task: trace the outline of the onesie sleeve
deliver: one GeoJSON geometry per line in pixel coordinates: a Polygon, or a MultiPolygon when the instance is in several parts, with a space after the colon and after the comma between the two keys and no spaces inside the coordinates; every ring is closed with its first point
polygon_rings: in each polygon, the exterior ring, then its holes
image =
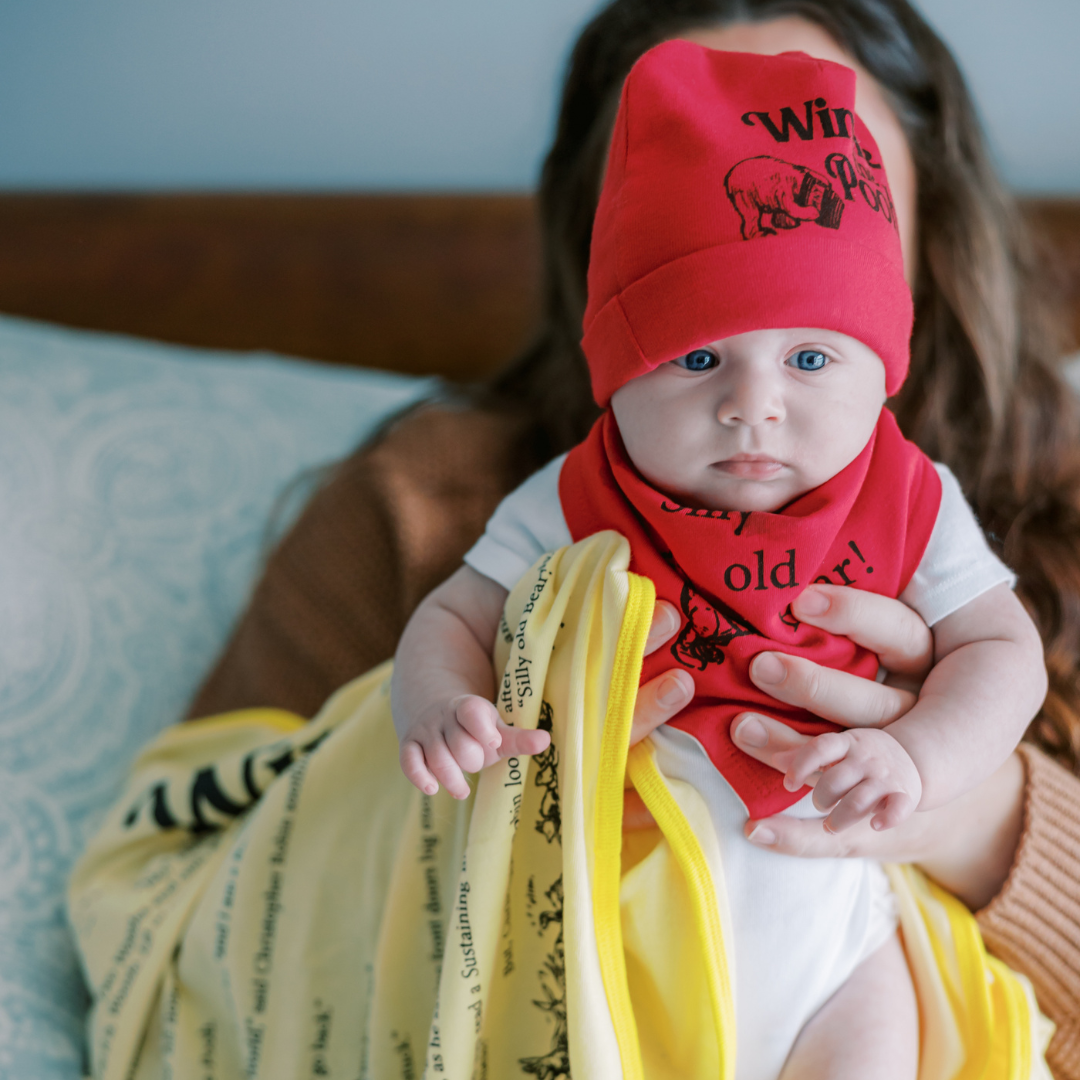
{"type": "Polygon", "coordinates": [[[502,501],[488,521],[483,535],[464,556],[464,562],[478,572],[497,582],[509,591],[544,553],[569,545],[572,540],[562,507],[558,487],[561,470],[567,455],[563,454],[535,473],[502,501]]]}
{"type": "Polygon", "coordinates": [[[935,464],[942,486],[941,501],[937,519],[921,561],[900,599],[911,607],[931,626],[998,584],[1005,583],[1014,588],[1017,578],[992,551],[954,475],[945,465],[935,464]]]}

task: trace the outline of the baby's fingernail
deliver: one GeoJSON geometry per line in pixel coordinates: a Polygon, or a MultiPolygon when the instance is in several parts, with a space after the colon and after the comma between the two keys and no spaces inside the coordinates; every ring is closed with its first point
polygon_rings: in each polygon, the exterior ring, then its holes
{"type": "Polygon", "coordinates": [[[736,741],[750,747],[759,748],[768,745],[768,732],[758,716],[748,715],[734,729],[733,736],[736,741]]]}
{"type": "Polygon", "coordinates": [[[875,818],[871,820],[871,827],[877,831],[881,831],[885,827],[884,822],[879,819],[875,818]]]}
{"type": "Polygon", "coordinates": [[[773,653],[762,653],[755,658],[752,665],[752,671],[755,681],[768,684],[777,684],[783,681],[786,675],[786,668],[783,662],[773,653]]]}
{"type": "Polygon", "coordinates": [[[437,793],[438,789],[438,785],[433,783],[425,786],[423,790],[428,795],[433,795],[437,793]]]}
{"type": "Polygon", "coordinates": [[[749,841],[761,846],[773,846],[777,841],[777,837],[774,831],[770,828],[764,825],[758,824],[751,832],[748,837],[749,841]]]}
{"type": "Polygon", "coordinates": [[[669,707],[679,703],[687,697],[687,692],[681,679],[673,675],[665,679],[660,685],[657,695],[657,702],[664,707],[669,707]]]}
{"type": "Polygon", "coordinates": [[[816,616],[826,613],[832,604],[830,598],[821,590],[810,587],[803,592],[794,605],[801,614],[816,616]]]}
{"type": "Polygon", "coordinates": [[[791,792],[797,791],[802,785],[798,784],[795,780],[785,775],[783,782],[785,789],[791,792]]]}

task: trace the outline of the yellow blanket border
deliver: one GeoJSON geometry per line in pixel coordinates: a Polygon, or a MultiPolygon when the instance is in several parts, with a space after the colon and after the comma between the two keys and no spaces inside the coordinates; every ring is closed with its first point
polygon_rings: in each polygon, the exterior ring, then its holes
{"type": "Polygon", "coordinates": [[[645,644],[653,614],[656,590],[650,580],[628,573],[629,586],[624,617],[615,653],[600,753],[600,772],[596,797],[593,908],[600,967],[626,1080],[645,1080],[624,958],[620,909],[620,895],[624,774],[645,644]]]}
{"type": "Polygon", "coordinates": [[[720,1080],[733,1080],[735,1068],[735,1023],[733,991],[713,878],[698,839],[660,775],[646,741],[628,750],[645,643],[651,624],[656,592],[650,580],[631,573],[625,612],[614,660],[601,751],[601,772],[596,805],[594,915],[601,970],[626,1080],[644,1080],[644,1071],[624,961],[619,902],[624,774],[628,775],[667,840],[686,881],[692,901],[697,935],[703,946],[714,1026],[721,1063],[720,1080]]]}

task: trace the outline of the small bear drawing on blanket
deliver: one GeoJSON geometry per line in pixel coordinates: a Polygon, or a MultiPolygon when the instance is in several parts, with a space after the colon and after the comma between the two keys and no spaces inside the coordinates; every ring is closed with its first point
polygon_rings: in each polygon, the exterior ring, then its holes
{"type": "Polygon", "coordinates": [[[725,188],[732,204],[742,218],[742,238],[749,240],[796,228],[804,221],[811,221],[830,229],[839,229],[844,207],[843,200],[837,196],[827,178],[807,168],[768,156],[759,156],[739,161],[728,173],[725,179],[725,188]]]}

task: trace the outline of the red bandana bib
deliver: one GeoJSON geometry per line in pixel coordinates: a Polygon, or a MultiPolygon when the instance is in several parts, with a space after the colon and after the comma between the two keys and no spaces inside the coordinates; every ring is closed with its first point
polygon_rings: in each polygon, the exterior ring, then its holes
{"type": "Polygon", "coordinates": [[[785,791],[781,774],[740,752],[729,739],[730,722],[741,710],[758,709],[812,735],[837,728],[801,710],[786,706],[758,690],[748,678],[748,664],[758,652],[774,649],[869,678],[877,673],[877,657],[849,641],[796,621],[789,603],[811,582],[845,584],[895,598],[904,590],[920,561],[935,523],[941,496],[941,482],[929,458],[902,436],[891,413],[883,409],[874,434],[861,454],[835,477],[775,513],[707,510],[685,507],[648,485],[629,462],[610,409],[596,423],[586,440],[569,453],[559,479],[560,500],[574,542],[603,529],[615,529],[629,539],[632,570],[653,580],[658,596],[673,603],[682,613],[683,625],[673,644],[645,659],[642,683],[671,667],[672,657],[694,673],[696,696],[671,724],[695,736],[755,818],[778,812],[797,802],[806,793],[785,791]]]}

